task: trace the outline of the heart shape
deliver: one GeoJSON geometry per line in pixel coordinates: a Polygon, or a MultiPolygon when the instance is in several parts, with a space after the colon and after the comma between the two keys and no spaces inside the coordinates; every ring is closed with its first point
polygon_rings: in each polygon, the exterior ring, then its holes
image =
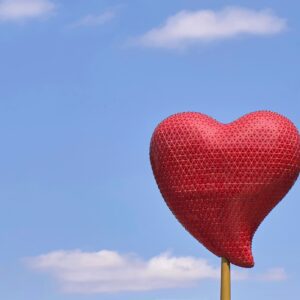
{"type": "Polygon", "coordinates": [[[179,113],[168,118],[158,125],[152,137],[150,149],[150,156],[153,172],[162,195],[168,206],[179,221],[196,239],[212,252],[218,256],[227,258],[231,263],[243,267],[252,267],[254,263],[251,247],[254,234],[260,224],[267,215],[286,194],[297,179],[300,169],[300,139],[298,131],[291,121],[279,114],[267,111],[260,111],[243,116],[230,124],[223,124],[203,114],[197,113],[179,113]]]}

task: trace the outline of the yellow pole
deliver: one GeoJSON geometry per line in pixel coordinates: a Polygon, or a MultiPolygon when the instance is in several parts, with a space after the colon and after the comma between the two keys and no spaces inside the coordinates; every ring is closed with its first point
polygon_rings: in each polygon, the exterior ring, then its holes
{"type": "Polygon", "coordinates": [[[230,270],[230,263],[226,258],[222,258],[221,265],[221,300],[230,300],[231,298],[231,289],[230,270]]]}

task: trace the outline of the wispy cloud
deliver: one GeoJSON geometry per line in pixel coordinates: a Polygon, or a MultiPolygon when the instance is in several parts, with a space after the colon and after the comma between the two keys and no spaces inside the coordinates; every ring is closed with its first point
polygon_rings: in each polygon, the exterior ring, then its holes
{"type": "MultiPolygon", "coordinates": [[[[44,272],[49,273],[58,280],[62,287],[63,291],[71,293],[112,293],[128,291],[144,291],[171,288],[179,288],[188,287],[206,279],[219,279],[220,268],[211,265],[204,259],[192,257],[178,257],[174,256],[169,253],[165,253],[146,260],[144,260],[135,255],[122,255],[117,252],[104,250],[97,252],[83,252],[78,250],[76,251],[61,251],[53,252],[26,260],[29,267],[44,272]]],[[[233,271],[233,280],[245,280],[251,278],[247,271],[233,271]]],[[[272,277],[268,275],[269,280],[278,280],[278,276],[272,277]]]]}
{"type": "Polygon", "coordinates": [[[48,16],[52,12],[55,10],[55,4],[48,0],[0,0],[0,21],[4,22],[5,21],[21,21],[48,16]]]}
{"type": "Polygon", "coordinates": [[[117,10],[115,9],[109,9],[104,12],[100,14],[90,14],[83,17],[79,20],[70,25],[70,27],[98,26],[102,25],[109,22],[114,19],[117,15],[117,10]]]}
{"type": "Polygon", "coordinates": [[[284,269],[282,268],[272,268],[264,273],[257,276],[257,279],[264,281],[283,281],[287,279],[287,275],[284,269]]]}
{"type": "Polygon", "coordinates": [[[162,26],[152,29],[137,39],[137,43],[143,46],[150,47],[173,48],[184,48],[196,42],[205,42],[223,39],[233,38],[242,35],[269,35],[278,33],[284,30],[287,26],[285,20],[277,16],[270,10],[263,10],[257,11],[239,7],[229,7],[219,11],[209,10],[187,11],[182,11],[173,16],[169,17],[162,26]]]}

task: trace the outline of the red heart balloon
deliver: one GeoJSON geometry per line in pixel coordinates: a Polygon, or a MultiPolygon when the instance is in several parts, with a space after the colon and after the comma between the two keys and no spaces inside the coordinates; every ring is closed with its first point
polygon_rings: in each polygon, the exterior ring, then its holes
{"type": "Polygon", "coordinates": [[[203,114],[197,113],[182,113],[171,116],[158,125],[152,137],[150,151],[151,164],[158,185],[162,195],[170,209],[181,223],[194,237],[211,251],[218,256],[227,258],[233,264],[244,267],[252,267],[254,264],[251,247],[254,234],[260,224],[267,215],[286,194],[297,179],[300,169],[300,139],[298,131],[291,121],[276,113],[263,111],[247,114],[233,123],[223,124],[203,114]]]}

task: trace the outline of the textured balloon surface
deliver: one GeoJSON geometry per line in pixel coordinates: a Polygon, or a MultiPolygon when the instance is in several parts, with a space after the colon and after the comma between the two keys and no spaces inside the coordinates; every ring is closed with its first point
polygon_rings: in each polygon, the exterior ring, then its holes
{"type": "Polygon", "coordinates": [[[218,256],[227,258],[231,263],[243,267],[252,267],[254,263],[251,246],[254,234],[260,224],[267,215],[286,194],[297,179],[300,169],[300,139],[298,131],[291,121],[279,114],[267,111],[261,111],[246,115],[229,124],[223,124],[203,114],[197,113],[179,113],[168,118],[158,125],[152,137],[150,151],[150,156],[153,172],[162,195],[170,209],[182,225],[200,242],[212,252],[218,256]]]}

